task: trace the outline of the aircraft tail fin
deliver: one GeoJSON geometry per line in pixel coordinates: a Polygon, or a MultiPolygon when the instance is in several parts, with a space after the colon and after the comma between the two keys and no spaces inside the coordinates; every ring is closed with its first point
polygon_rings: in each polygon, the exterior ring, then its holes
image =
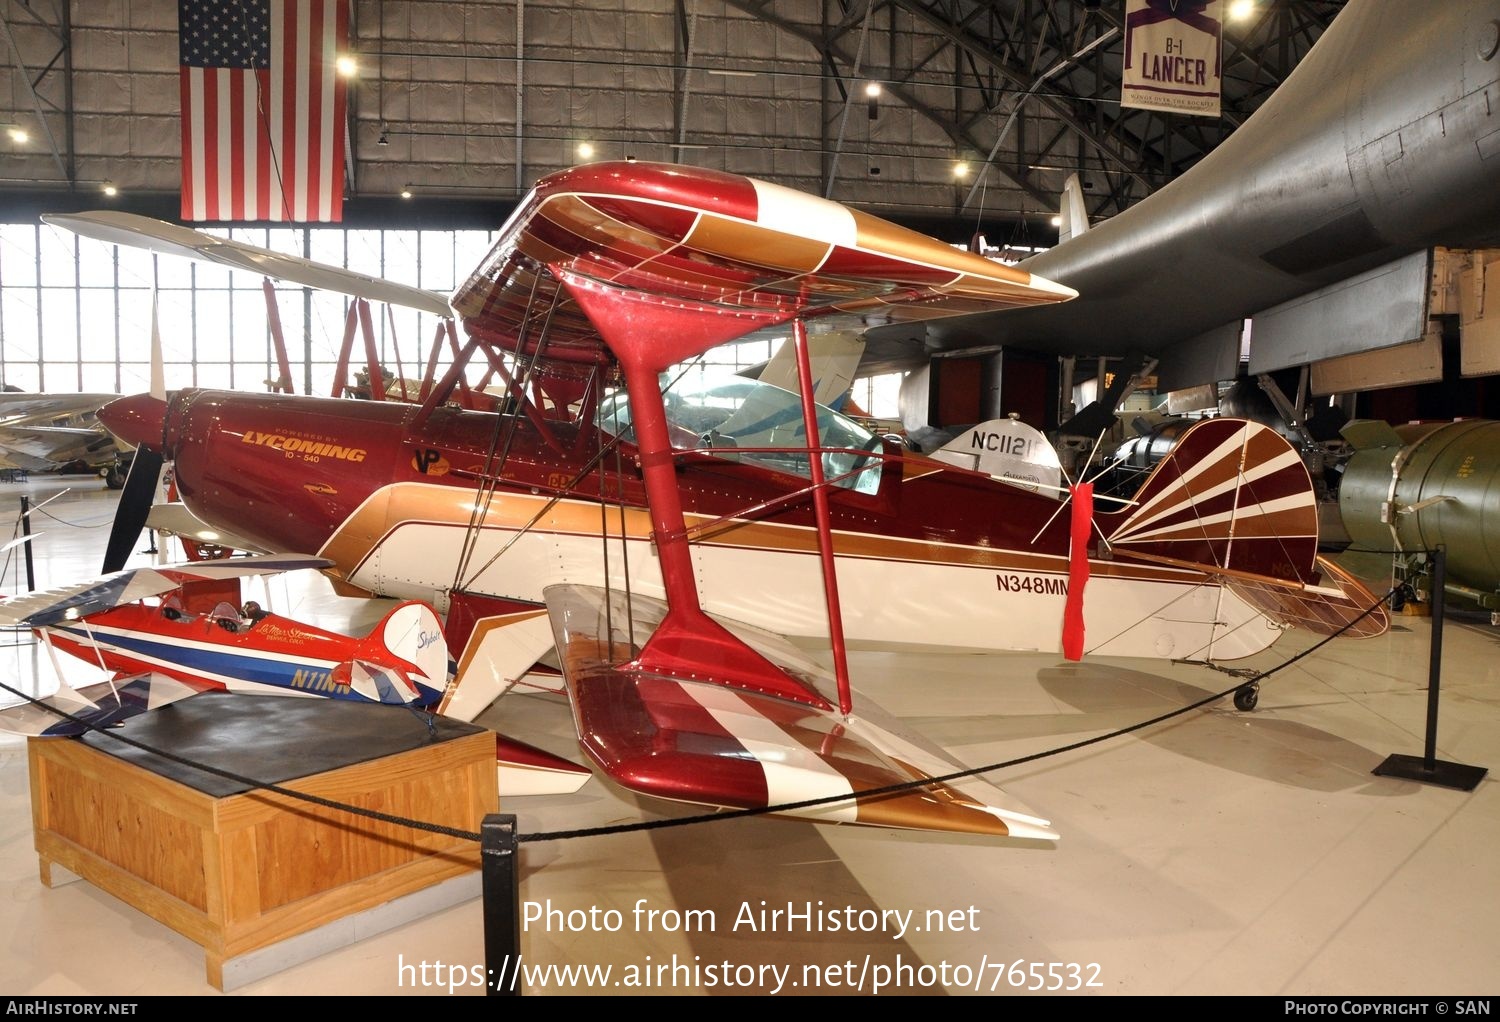
{"type": "MultiPolygon", "coordinates": [[[[814,379],[814,402],[839,410],[853,381],[866,345],[862,333],[840,330],[815,334],[809,340],[810,365],[814,379]]],[[[757,380],[796,393],[800,392],[794,344],[788,339],[781,344],[768,362],[763,365],[757,380]]]]}
{"type": "Polygon", "coordinates": [[[1313,577],[1318,535],[1316,497],[1307,470],[1293,447],[1271,428],[1246,420],[1219,418],[1202,421],[1186,431],[1137,492],[1134,504],[1107,536],[1114,553],[1166,561],[1216,571],[1237,571],[1304,582],[1313,577]]]}
{"type": "Polygon", "coordinates": [[[1317,502],[1311,479],[1297,451],[1275,429],[1247,420],[1219,418],[1202,421],[1188,429],[1139,490],[1131,507],[1111,517],[1116,523],[1106,533],[1112,556],[1205,572],[1273,620],[1327,634],[1355,624],[1354,635],[1379,635],[1389,624],[1382,608],[1369,612],[1379,601],[1360,582],[1319,556],[1317,502]]]}
{"type": "Polygon", "coordinates": [[[356,686],[362,681],[373,687],[379,701],[430,703],[438,699],[446,686],[448,674],[448,656],[441,623],[432,607],[420,601],[407,601],[400,604],[383,618],[360,643],[352,665],[350,682],[356,686]],[[393,700],[387,686],[393,686],[396,692],[407,691],[403,698],[393,700]]]}
{"type": "Polygon", "coordinates": [[[1088,231],[1089,223],[1085,205],[1083,199],[1081,182],[1077,174],[1070,174],[1066,180],[1061,198],[1060,211],[1059,244],[1088,231]]]}

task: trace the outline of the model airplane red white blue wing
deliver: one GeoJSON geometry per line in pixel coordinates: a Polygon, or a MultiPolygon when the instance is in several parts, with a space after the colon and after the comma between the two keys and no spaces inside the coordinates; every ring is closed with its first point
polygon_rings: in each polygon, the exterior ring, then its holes
{"type": "Polygon", "coordinates": [[[128,569],[95,578],[0,599],[0,627],[41,627],[84,617],[179,589],[186,583],[239,578],[330,566],[328,559],[308,555],[278,554],[164,566],[128,569]]]}
{"type": "MultiPolygon", "coordinates": [[[[324,558],[266,555],[122,571],[98,579],[0,601],[0,623],[34,628],[48,644],[114,673],[117,680],[76,689],[66,685],[45,700],[0,711],[0,731],[47,737],[79,734],[91,727],[106,727],[203,691],[222,690],[261,695],[298,696],[421,707],[436,705],[449,682],[448,658],[441,623],[430,605],[416,600],[396,603],[364,637],[354,637],[269,613],[253,603],[239,604],[239,578],[329,564],[324,558]]],[[[591,775],[588,769],[502,735],[496,736],[502,792],[513,796],[576,791],[591,775]]]]}
{"type": "Polygon", "coordinates": [[[213,689],[210,684],[185,682],[165,675],[149,674],[75,688],[64,685],[56,692],[46,698],[0,710],[0,731],[28,737],[74,737],[92,730],[110,728],[130,718],[213,689]]]}

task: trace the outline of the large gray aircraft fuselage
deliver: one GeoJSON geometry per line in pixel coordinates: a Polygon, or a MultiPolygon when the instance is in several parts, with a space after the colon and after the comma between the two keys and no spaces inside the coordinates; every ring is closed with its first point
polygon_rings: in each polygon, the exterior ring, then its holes
{"type": "Polygon", "coordinates": [[[1500,245],[1500,0],[1353,0],[1279,89],[1245,125],[1182,177],[1123,213],[1023,264],[1026,269],[1078,289],[1081,298],[1061,306],[1005,313],[932,328],[929,340],[941,348],[1000,343],[1068,354],[1169,353],[1172,345],[1431,245],[1464,248],[1500,245]]]}

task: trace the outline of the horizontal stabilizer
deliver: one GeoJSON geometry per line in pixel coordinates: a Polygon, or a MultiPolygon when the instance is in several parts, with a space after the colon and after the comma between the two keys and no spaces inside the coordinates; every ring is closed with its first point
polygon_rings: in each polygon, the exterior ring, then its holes
{"type": "MultiPolygon", "coordinates": [[[[583,749],[609,777],[633,791],[674,800],[728,808],[761,808],[843,796],[836,801],[787,811],[789,815],[829,822],[1051,840],[1058,838],[1048,823],[995,788],[971,777],[945,784],[928,778],[964,770],[961,765],[860,697],[852,714],[727,686],[668,678],[633,669],[627,662],[667,611],[662,601],[580,586],[551,586],[545,592],[583,749]],[[906,790],[866,798],[855,793],[914,783],[906,790]],[[634,623],[633,643],[620,629],[634,623]]],[[[825,700],[835,702],[833,679],[779,637],[734,622],[721,622],[739,639],[825,700]]]]}
{"type": "Polygon", "coordinates": [[[330,680],[333,684],[346,687],[350,692],[370,701],[391,705],[405,705],[414,701],[415,689],[396,669],[385,665],[358,660],[342,662],[333,669],[330,680]]]}
{"type": "Polygon", "coordinates": [[[1385,604],[1360,582],[1321,554],[1316,561],[1322,575],[1316,586],[1280,582],[1276,580],[1229,576],[1223,579],[1225,585],[1252,606],[1283,626],[1304,628],[1318,635],[1342,634],[1354,638],[1375,637],[1385,633],[1389,626],[1389,616],[1385,604]]]}

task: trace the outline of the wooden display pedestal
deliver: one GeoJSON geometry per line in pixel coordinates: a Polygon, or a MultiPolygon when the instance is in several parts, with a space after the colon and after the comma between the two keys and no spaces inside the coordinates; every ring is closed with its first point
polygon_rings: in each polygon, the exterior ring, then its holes
{"type": "MultiPolygon", "coordinates": [[[[266,960],[282,968],[422,914],[412,896],[439,885],[447,887],[447,902],[426,908],[430,912],[478,893],[479,846],[473,842],[373,820],[262,790],[212,791],[234,784],[191,770],[196,779],[183,782],[184,769],[121,746],[104,734],[87,740],[31,739],[28,750],[35,841],[43,884],[65,881],[60,865],[203,946],[209,983],[223,990],[266,974],[266,960]],[[379,924],[328,936],[331,925],[401,899],[408,904],[379,924]],[[259,951],[258,975],[225,967],[259,951]],[[263,950],[303,934],[290,954],[263,950]],[[325,938],[307,937],[322,928],[325,938]]],[[[435,735],[407,709],[207,694],[176,704],[185,708],[206,699],[300,704],[288,711],[309,730],[288,739],[283,716],[272,730],[288,747],[248,751],[254,763],[236,768],[195,751],[192,758],[330,800],[471,832],[498,806],[494,735],[462,724],[435,735]],[[417,747],[375,756],[308,775],[297,768],[337,755],[339,741],[321,729],[338,725],[348,711],[394,711],[395,716],[362,715],[367,731],[343,743],[370,751],[369,726],[379,731],[382,719],[400,731],[415,722],[423,732],[402,743],[417,747]],[[272,769],[295,748],[298,763],[272,769]],[[290,771],[295,781],[272,776],[290,771]]],[[[187,723],[194,738],[209,747],[245,737],[247,720],[237,718],[227,735],[212,733],[221,703],[187,723]]],[[[167,707],[126,724],[167,715],[178,707],[167,707]]],[[[178,744],[146,743],[177,752],[178,744]]]]}

